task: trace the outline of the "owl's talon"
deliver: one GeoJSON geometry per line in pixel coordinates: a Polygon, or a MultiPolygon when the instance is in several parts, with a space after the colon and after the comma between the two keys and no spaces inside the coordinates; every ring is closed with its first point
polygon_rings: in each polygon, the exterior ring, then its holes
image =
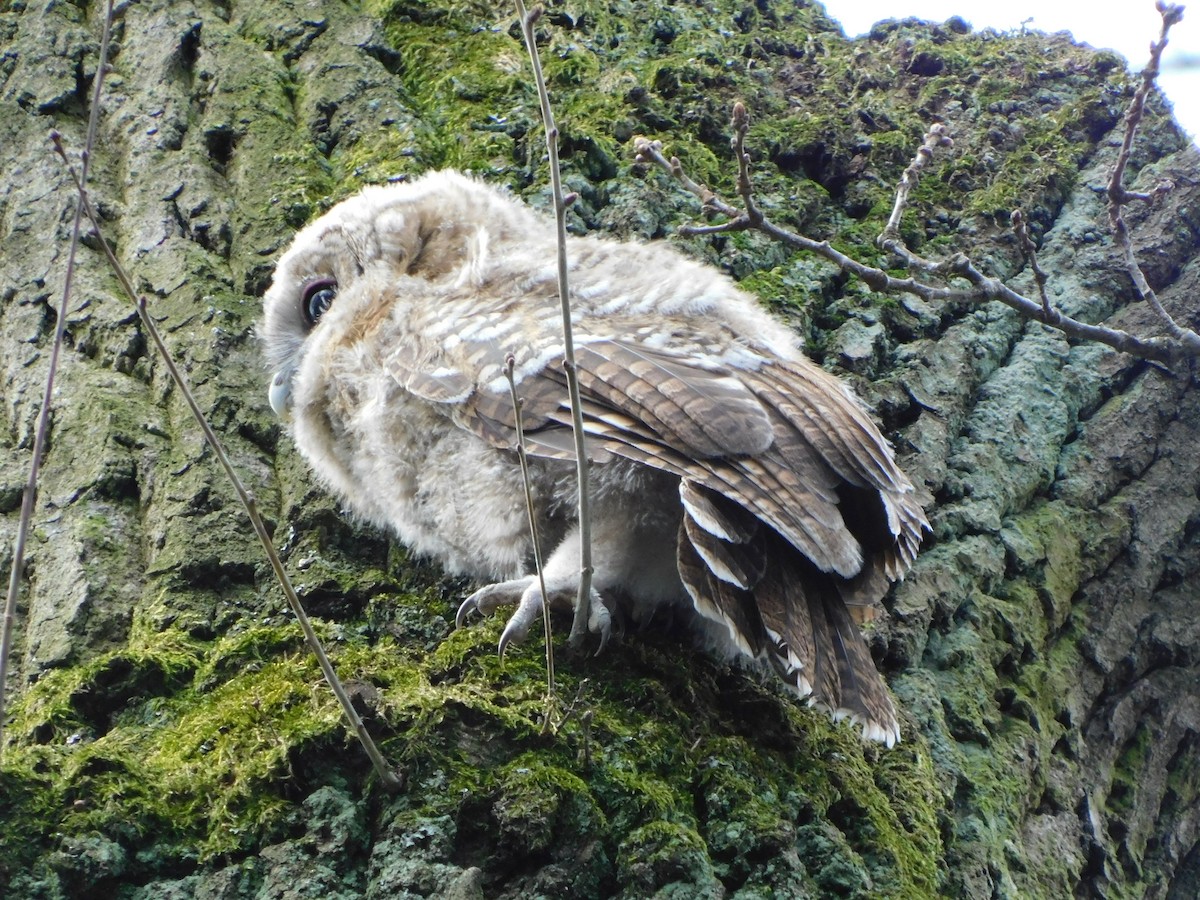
{"type": "Polygon", "coordinates": [[[461,603],[456,613],[455,624],[456,629],[461,629],[465,624],[471,613],[479,611],[473,597],[469,597],[461,603]]]}
{"type": "Polygon", "coordinates": [[[589,632],[599,635],[599,645],[593,655],[598,656],[603,652],[612,634],[611,614],[598,595],[594,591],[589,610],[589,632]]]}
{"type": "Polygon", "coordinates": [[[522,594],[516,610],[507,623],[499,641],[498,653],[502,658],[509,643],[522,643],[533,625],[542,614],[543,603],[540,589],[536,583],[529,586],[522,594]]]}
{"type": "MultiPolygon", "coordinates": [[[[498,646],[499,655],[503,656],[508,646],[523,643],[531,629],[542,615],[543,599],[536,575],[523,578],[484,586],[467,597],[456,612],[455,627],[462,628],[474,612],[484,616],[494,613],[502,605],[513,605],[517,607],[504,628],[498,646]]],[[[597,592],[593,591],[589,611],[588,631],[599,636],[598,656],[605,649],[613,633],[611,613],[597,592]]],[[[565,583],[547,589],[553,602],[574,603],[576,589],[565,583]]]]}
{"type": "Polygon", "coordinates": [[[531,577],[488,585],[476,591],[466,598],[458,609],[455,620],[456,628],[463,627],[470,615],[476,611],[483,616],[492,615],[500,606],[519,604],[524,593],[536,579],[531,577]]]}

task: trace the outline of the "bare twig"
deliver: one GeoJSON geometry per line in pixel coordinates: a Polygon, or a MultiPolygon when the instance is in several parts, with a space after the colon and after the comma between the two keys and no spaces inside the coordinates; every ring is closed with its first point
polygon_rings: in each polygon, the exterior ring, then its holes
{"type": "Polygon", "coordinates": [[[745,148],[745,138],[749,128],[749,116],[743,103],[739,101],[734,104],[732,116],[733,136],[731,143],[738,165],[738,188],[746,215],[753,226],[762,221],[763,216],[754,201],[752,180],[750,173],[750,157],[745,148]]]}
{"type": "Polygon", "coordinates": [[[1129,192],[1124,186],[1124,175],[1138,128],[1144,116],[1145,104],[1150,91],[1159,73],[1162,53],[1167,45],[1170,28],[1182,20],[1184,10],[1182,6],[1157,0],[1156,7],[1160,14],[1162,22],[1159,40],[1151,43],[1149,61],[1142,73],[1142,79],[1126,116],[1126,127],[1121,149],[1107,188],[1109,218],[1115,241],[1122,252],[1126,267],[1140,297],[1149,305],[1173,339],[1182,343],[1197,337],[1194,331],[1182,328],[1165,309],[1149,284],[1137,260],[1132,241],[1123,216],[1123,205],[1132,200],[1149,201],[1173,189],[1169,182],[1161,183],[1150,193],[1129,192]]]}
{"type": "Polygon", "coordinates": [[[148,311],[145,298],[137,293],[130,278],[102,234],[100,221],[91,203],[85,186],[70,164],[56,133],[53,137],[55,147],[75,181],[82,208],[93,226],[109,264],[126,294],[133,302],[140,318],[211,449],[229,478],[264,549],[289,605],[297,619],[309,647],[316,657],[326,680],[341,706],[345,716],[367,753],[382,783],[389,789],[398,789],[404,784],[395,771],[389,766],[373,741],[338,676],[297,595],[257,508],[256,501],[238,476],[221,442],[207,421],[182,373],[176,365],[154,320],[148,311]]]}
{"type": "MultiPolygon", "coordinates": [[[[0,634],[0,758],[4,757],[3,729],[8,666],[15,623],[16,608],[24,569],[24,552],[36,497],[40,466],[49,432],[49,419],[59,356],[63,341],[84,210],[84,201],[81,195],[77,200],[61,298],[50,353],[44,394],[36,428],[31,462],[16,533],[3,624],[0,634]]],[[[113,0],[108,0],[104,21],[79,179],[81,184],[86,184],[97,133],[102,85],[107,66],[113,19],[113,0]]]]}
{"type": "Polygon", "coordinates": [[[542,12],[541,6],[528,11],[523,0],[515,0],[525,44],[529,55],[537,89],[545,128],[557,232],[558,283],[564,335],[564,364],[572,413],[572,422],[577,465],[579,530],[580,534],[580,581],[570,639],[572,644],[579,644],[587,635],[590,612],[592,574],[591,525],[588,486],[588,467],[571,321],[565,217],[567,205],[562,190],[558,148],[558,131],[553,115],[537,48],[534,27],[542,12]]]}
{"type": "Polygon", "coordinates": [[[1167,337],[1141,337],[1118,329],[1086,323],[1066,315],[1043,300],[1034,300],[1019,293],[998,279],[984,275],[966,255],[960,253],[943,260],[929,260],[908,249],[899,238],[899,221],[922,168],[936,148],[951,142],[940,125],[931,128],[902,178],[892,214],[877,243],[900,258],[911,271],[949,280],[957,279],[967,282],[966,287],[931,284],[912,277],[899,278],[861,262],[833,248],[827,241],[817,241],[776,225],[753,205],[748,168],[748,157],[737,135],[744,135],[748,122],[744,107],[736,103],[732,122],[739,169],[739,195],[752,203],[744,208],[733,207],[705,186],[688,177],[677,157],[665,158],[661,142],[635,138],[635,151],[638,161],[660,167],[701,200],[705,209],[727,217],[725,222],[707,226],[679,228],[682,235],[698,235],[754,230],[797,250],[814,253],[863,281],[873,290],[888,294],[909,293],[926,300],[963,304],[997,299],[1028,318],[1060,330],[1070,337],[1102,343],[1124,353],[1170,365],[1182,359],[1200,357],[1200,334],[1179,327],[1167,337]]]}
{"type": "MultiPolygon", "coordinates": [[[[738,190],[744,207],[739,210],[723,202],[710,190],[686,177],[677,157],[671,157],[668,170],[688,189],[700,197],[706,209],[726,216],[728,221],[714,225],[702,226],[683,226],[679,233],[690,236],[697,236],[764,228],[765,220],[754,199],[754,192],[750,169],[750,156],[745,147],[745,139],[749,126],[749,117],[743,102],[737,101],[733,107],[732,123],[734,135],[731,141],[731,147],[738,164],[738,190]]],[[[654,149],[661,150],[661,142],[648,142],[639,137],[635,142],[635,147],[640,148],[645,144],[652,154],[654,149]]],[[[638,149],[639,160],[643,152],[638,149]]]]}
{"type": "Polygon", "coordinates": [[[523,401],[519,398],[514,375],[515,357],[510,352],[505,359],[505,374],[509,384],[513,403],[518,455],[521,471],[534,556],[535,568],[542,599],[542,612],[544,631],[547,679],[547,695],[545,716],[542,727],[542,734],[550,733],[554,728],[555,698],[555,673],[549,600],[544,579],[543,558],[539,532],[537,526],[524,434],[522,414],[523,401]]]}
{"type": "Polygon", "coordinates": [[[590,769],[592,764],[591,745],[591,728],[593,720],[594,711],[590,708],[582,713],[580,718],[582,729],[583,744],[581,750],[582,764],[585,769],[590,769]]]}
{"type": "Polygon", "coordinates": [[[563,711],[559,726],[561,727],[567,724],[575,713],[582,708],[584,708],[583,703],[584,698],[590,687],[590,680],[587,678],[582,678],[579,683],[574,697],[563,711]]]}
{"type": "Polygon", "coordinates": [[[900,257],[911,267],[929,271],[928,262],[910,251],[901,238],[899,226],[911,192],[918,183],[922,169],[931,159],[935,150],[940,147],[953,147],[953,141],[947,134],[944,124],[934,123],[924,137],[922,143],[913,159],[903,173],[897,188],[893,209],[883,230],[876,240],[877,247],[900,257]]]}
{"type": "Polygon", "coordinates": [[[1034,276],[1042,306],[1043,313],[1047,321],[1057,322],[1061,318],[1061,314],[1051,306],[1046,289],[1048,277],[1045,271],[1041,268],[1036,255],[1036,246],[1029,235],[1023,213],[1019,208],[1011,213],[1011,221],[1018,245],[1034,276]]]}

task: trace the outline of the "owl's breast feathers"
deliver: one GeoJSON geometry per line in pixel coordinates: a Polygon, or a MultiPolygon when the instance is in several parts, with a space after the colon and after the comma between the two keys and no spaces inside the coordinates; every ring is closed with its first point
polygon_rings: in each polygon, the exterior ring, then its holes
{"type": "MultiPolygon", "coordinates": [[[[600,468],[619,457],[678,477],[681,507],[677,543],[678,577],[699,614],[726,628],[730,640],[748,656],[768,661],[803,697],[863,726],[865,735],[892,744],[900,736],[895,710],[854,622],[871,618],[886,589],[910,567],[928,524],[909,480],[897,466],[887,442],[843,384],[795,351],[793,336],[722,275],[665,247],[571,238],[573,312],[582,412],[589,456],[600,468]]],[[[513,354],[528,450],[533,456],[562,460],[574,458],[555,291],[553,227],[513,199],[456,175],[439,174],[396,190],[395,207],[408,195],[419,212],[388,212],[425,243],[403,254],[405,264],[380,292],[389,296],[390,327],[378,329],[374,352],[395,385],[489,447],[510,452],[515,445],[515,415],[503,369],[506,355],[513,354]],[[435,225],[441,215],[454,227],[435,225]]],[[[382,191],[363,195],[376,207],[386,206],[382,191]]],[[[636,596],[637,583],[621,587],[636,596]]]]}

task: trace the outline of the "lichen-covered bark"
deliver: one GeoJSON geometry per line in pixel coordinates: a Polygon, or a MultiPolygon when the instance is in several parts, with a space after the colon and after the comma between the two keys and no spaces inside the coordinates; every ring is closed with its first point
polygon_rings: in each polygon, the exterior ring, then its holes
{"type": "MultiPolygon", "coordinates": [[[[1200,632],[1193,610],[1200,579],[1200,418],[1193,378],[1068,340],[996,306],[958,309],[875,295],[822,265],[745,235],[681,244],[732,272],[794,324],[814,355],[855,382],[928,497],[934,535],[870,639],[903,711],[904,743],[886,752],[793,702],[769,680],[723,666],[693,648],[679,622],[628,634],[597,659],[559,647],[560,701],[573,712],[556,737],[539,735],[544,678],[539,646],[495,658],[496,622],[453,633],[447,623],[464,590],[383,537],[347,523],[310,478],[269,412],[253,326],[273,259],[294,229],[360,185],[444,166],[468,168],[544,206],[546,177],[534,99],[512,15],[492,4],[379,0],[363,6],[318,0],[203,3],[145,0],[121,7],[92,186],[114,241],[242,473],[269,516],[299,586],[384,751],[406,774],[403,791],[382,792],[302,645],[240,510],[90,238],[83,249],[23,596],[0,786],[0,895],[17,898],[383,897],[1193,897],[1200,885],[1200,632]]],[[[628,159],[633,134],[659,137],[696,176],[733,195],[726,122],[733,99],[747,102],[761,202],[770,214],[873,259],[894,184],[929,122],[946,121],[957,142],[916,191],[904,235],[931,255],[965,249],[990,271],[1030,286],[1005,219],[1020,204],[1040,241],[1054,302],[1084,319],[1152,330],[1107,235],[1101,194],[1132,85],[1119,60],[1055,36],[972,33],[962,24],[892,23],[849,43],[817,7],[787,2],[637,3],[552,4],[539,32],[563,139],[573,227],[660,239],[697,214],[691,198],[628,159]]],[[[100,6],[9,1],[0,13],[0,398],[0,537],[10,546],[62,283],[74,194],[46,139],[52,128],[79,150],[100,33],[100,6]]],[[[1129,211],[1144,268],[1169,308],[1197,325],[1200,157],[1158,109],[1136,151],[1131,173],[1143,187],[1168,177],[1177,186],[1154,207],[1129,211]]]]}

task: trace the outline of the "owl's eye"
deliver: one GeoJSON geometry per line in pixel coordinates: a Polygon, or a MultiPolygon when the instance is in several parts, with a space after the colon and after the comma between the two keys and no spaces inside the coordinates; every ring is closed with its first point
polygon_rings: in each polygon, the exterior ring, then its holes
{"type": "Polygon", "coordinates": [[[315,326],[320,317],[326,312],[336,296],[337,290],[337,282],[329,277],[311,282],[304,287],[301,298],[301,307],[303,315],[310,326],[315,326]]]}

